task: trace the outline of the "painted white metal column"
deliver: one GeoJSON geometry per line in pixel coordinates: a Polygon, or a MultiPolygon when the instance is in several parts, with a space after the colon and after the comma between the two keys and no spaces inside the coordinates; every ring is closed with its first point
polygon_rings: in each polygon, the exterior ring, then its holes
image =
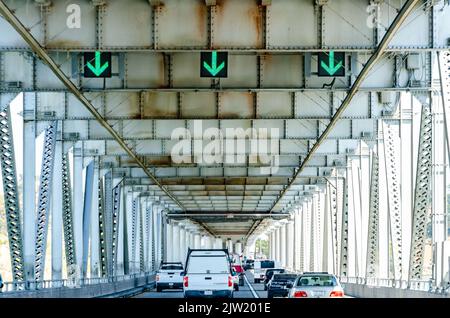
{"type": "Polygon", "coordinates": [[[279,262],[281,263],[281,228],[279,223],[275,231],[276,243],[276,254],[275,259],[279,262]]]}
{"type": "Polygon", "coordinates": [[[236,244],[235,242],[235,249],[234,249],[236,254],[241,255],[242,253],[242,244],[241,242],[237,242],[236,244]]]}
{"type": "Polygon", "coordinates": [[[180,252],[180,229],[179,225],[175,223],[172,226],[173,235],[172,244],[170,247],[172,249],[172,253],[173,261],[177,262],[180,261],[181,261],[180,252]]]}
{"type": "Polygon", "coordinates": [[[291,219],[286,225],[286,268],[293,271],[294,243],[293,237],[294,233],[294,223],[291,219]]]}
{"type": "Polygon", "coordinates": [[[287,224],[285,223],[283,223],[280,229],[280,251],[281,259],[280,259],[282,268],[285,268],[287,264],[286,259],[287,261],[286,254],[286,232],[287,224]]]}
{"type": "Polygon", "coordinates": [[[63,238],[63,218],[62,213],[63,209],[62,186],[61,179],[62,181],[62,142],[57,140],[55,143],[54,166],[53,171],[51,205],[51,228],[52,232],[51,234],[52,272],[52,280],[58,280],[62,279],[62,254],[63,244],[62,246],[63,238]]]}
{"type": "Polygon", "coordinates": [[[301,226],[300,211],[297,207],[294,214],[294,266],[294,270],[296,271],[300,271],[301,269],[300,261],[301,259],[300,255],[301,251],[300,245],[301,243],[301,226]]]}
{"type": "Polygon", "coordinates": [[[202,248],[201,243],[201,235],[197,233],[196,233],[194,237],[194,248],[197,249],[198,249],[202,248]]]}
{"type": "Polygon", "coordinates": [[[216,238],[214,244],[214,248],[217,249],[223,249],[223,242],[221,238],[216,238]]]}
{"type": "MultiPolygon", "coordinates": [[[[99,178],[99,169],[95,167],[94,169],[93,186],[92,202],[91,211],[90,234],[91,239],[90,246],[90,277],[99,277],[100,258],[99,251],[100,251],[99,232],[98,196],[99,178]]],[[[125,224],[123,220],[120,220],[121,224],[125,224]]]]}
{"type": "MultiPolygon", "coordinates": [[[[30,281],[34,281],[35,239],[36,213],[36,194],[35,183],[36,173],[35,158],[36,154],[35,133],[35,123],[32,121],[24,121],[23,128],[23,185],[23,219],[24,225],[23,230],[24,258],[24,262],[26,279],[30,281]]],[[[27,94],[24,94],[24,111],[27,106],[25,102],[27,94]]],[[[32,97],[30,100],[34,100],[32,97]]]]}
{"type": "Polygon", "coordinates": [[[173,226],[171,223],[167,223],[166,226],[166,245],[165,249],[166,253],[166,259],[168,262],[172,262],[174,261],[173,252],[173,226]]]}
{"type": "Polygon", "coordinates": [[[180,236],[179,234],[180,241],[179,239],[180,252],[179,257],[181,262],[184,264],[186,259],[186,232],[184,226],[180,225],[180,236]]]}
{"type": "MultiPolygon", "coordinates": [[[[80,273],[82,272],[81,268],[82,264],[82,259],[83,255],[82,251],[83,245],[82,246],[83,238],[83,206],[84,202],[83,189],[83,158],[75,153],[74,153],[73,162],[73,212],[74,232],[74,236],[77,264],[80,273]]],[[[82,150],[80,148],[74,147],[73,152],[80,152],[82,150]]]]}

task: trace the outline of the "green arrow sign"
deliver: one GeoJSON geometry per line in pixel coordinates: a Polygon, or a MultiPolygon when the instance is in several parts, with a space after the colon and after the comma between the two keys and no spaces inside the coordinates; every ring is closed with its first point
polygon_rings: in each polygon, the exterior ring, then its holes
{"type": "Polygon", "coordinates": [[[219,52],[213,51],[211,52],[201,52],[201,77],[227,77],[227,62],[228,52],[219,52]]]}
{"type": "Polygon", "coordinates": [[[345,76],[345,54],[341,52],[335,54],[335,51],[330,51],[329,54],[323,53],[319,53],[319,61],[320,65],[318,73],[319,76],[345,76]]]}
{"type": "Polygon", "coordinates": [[[102,66],[101,63],[101,53],[100,51],[96,51],[95,54],[95,66],[94,66],[89,62],[86,63],[87,66],[96,76],[100,76],[109,66],[109,62],[105,62],[102,66]]]}

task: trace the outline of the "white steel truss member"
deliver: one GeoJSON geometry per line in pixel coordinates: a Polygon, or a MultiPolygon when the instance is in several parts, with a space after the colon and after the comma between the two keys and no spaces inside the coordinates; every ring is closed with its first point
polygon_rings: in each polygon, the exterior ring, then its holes
{"type": "Polygon", "coordinates": [[[343,191],[344,191],[343,195],[342,214],[341,228],[340,261],[340,276],[344,277],[348,275],[348,187],[347,183],[349,172],[347,168],[347,176],[344,180],[343,191]]]}
{"type": "Polygon", "coordinates": [[[438,52],[438,63],[440,78],[440,84],[441,92],[445,127],[448,156],[450,159],[450,112],[449,114],[450,108],[450,51],[445,51],[443,52],[438,52]]]}
{"type": "Polygon", "coordinates": [[[118,243],[119,229],[119,215],[121,200],[121,185],[119,184],[113,189],[112,224],[111,223],[112,229],[112,261],[113,259],[112,265],[113,269],[112,270],[113,275],[117,275],[117,267],[118,260],[117,260],[119,241],[118,243]]]}
{"type": "Polygon", "coordinates": [[[106,240],[106,224],[105,220],[104,197],[104,193],[103,188],[104,190],[103,182],[102,178],[99,178],[98,187],[98,203],[99,225],[99,238],[100,242],[99,246],[100,250],[100,271],[101,277],[106,277],[108,272],[107,271],[107,255],[106,251],[107,247],[106,240]]]}
{"type": "Polygon", "coordinates": [[[68,156],[65,152],[62,157],[62,182],[63,204],[63,224],[64,238],[66,261],[67,269],[76,264],[76,256],[74,234],[73,222],[72,207],[72,196],[70,175],[69,168],[69,161],[68,156]]]}
{"type": "Polygon", "coordinates": [[[22,241],[21,216],[19,205],[15,159],[13,136],[11,123],[10,110],[10,106],[7,106],[0,111],[0,151],[2,175],[4,200],[8,235],[10,250],[11,267],[14,281],[23,281],[25,277],[24,268],[23,245],[22,241]]]}
{"type": "Polygon", "coordinates": [[[370,186],[370,194],[369,213],[368,230],[367,253],[366,273],[366,277],[376,277],[378,270],[378,245],[379,208],[379,161],[377,153],[373,153],[372,158],[372,164],[370,186]]]}
{"type": "Polygon", "coordinates": [[[37,218],[35,236],[35,280],[39,281],[43,279],[45,264],[45,260],[47,241],[49,212],[51,201],[51,190],[53,173],[53,169],[55,149],[57,123],[56,121],[51,123],[45,132],[42,162],[40,180],[39,197],[37,211],[37,218]]]}
{"type": "Polygon", "coordinates": [[[144,244],[144,216],[143,211],[145,207],[144,203],[139,208],[138,212],[139,224],[139,268],[140,272],[144,272],[145,270],[145,265],[144,244]]]}
{"type": "Polygon", "coordinates": [[[432,155],[432,113],[431,115],[430,105],[423,104],[422,111],[420,131],[418,157],[417,165],[416,182],[414,200],[412,238],[409,273],[409,281],[416,279],[418,280],[422,278],[422,271],[424,259],[424,253],[426,234],[426,228],[429,212],[431,192],[432,155]]]}
{"type": "Polygon", "coordinates": [[[138,203],[139,199],[137,198],[133,198],[131,216],[131,252],[131,256],[132,272],[135,272],[136,252],[136,239],[137,239],[136,235],[137,217],[138,207],[138,203]]]}
{"type": "Polygon", "coordinates": [[[397,146],[398,127],[396,124],[383,121],[382,127],[383,131],[386,172],[388,195],[388,206],[390,225],[390,233],[394,266],[394,279],[401,279],[402,275],[402,231],[401,208],[401,200],[400,189],[397,160],[397,146]]]}

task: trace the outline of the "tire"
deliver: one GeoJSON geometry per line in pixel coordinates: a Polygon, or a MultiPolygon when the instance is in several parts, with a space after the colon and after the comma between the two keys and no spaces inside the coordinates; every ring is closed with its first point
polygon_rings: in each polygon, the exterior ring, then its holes
{"type": "Polygon", "coordinates": [[[245,284],[244,285],[244,280],[243,279],[239,281],[239,286],[244,286],[245,284]]]}
{"type": "Polygon", "coordinates": [[[258,279],[254,279],[254,282],[255,284],[259,284],[260,280],[258,279]]]}
{"type": "Polygon", "coordinates": [[[273,298],[273,295],[270,293],[268,293],[268,298],[273,298]]]}
{"type": "Polygon", "coordinates": [[[158,292],[162,292],[162,288],[158,286],[156,288],[157,293],[158,292]]]}
{"type": "Polygon", "coordinates": [[[267,285],[264,285],[264,291],[267,291],[267,285]]]}
{"type": "Polygon", "coordinates": [[[239,291],[239,285],[235,285],[234,288],[235,291],[239,291]]]}

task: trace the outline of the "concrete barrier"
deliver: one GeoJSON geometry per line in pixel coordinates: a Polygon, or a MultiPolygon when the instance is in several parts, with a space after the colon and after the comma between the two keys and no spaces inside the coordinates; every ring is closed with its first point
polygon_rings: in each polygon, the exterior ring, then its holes
{"type": "Polygon", "coordinates": [[[152,276],[139,277],[121,281],[114,281],[106,283],[87,285],[76,288],[65,287],[57,288],[51,288],[36,290],[0,293],[0,298],[84,298],[107,297],[124,297],[128,294],[134,294],[138,293],[140,289],[144,290],[145,288],[154,284],[155,276],[151,275],[152,276]]]}
{"type": "Polygon", "coordinates": [[[359,298],[450,298],[450,294],[444,294],[422,291],[406,289],[395,288],[387,287],[382,287],[370,286],[358,284],[346,283],[342,283],[345,291],[345,294],[359,298]]]}

